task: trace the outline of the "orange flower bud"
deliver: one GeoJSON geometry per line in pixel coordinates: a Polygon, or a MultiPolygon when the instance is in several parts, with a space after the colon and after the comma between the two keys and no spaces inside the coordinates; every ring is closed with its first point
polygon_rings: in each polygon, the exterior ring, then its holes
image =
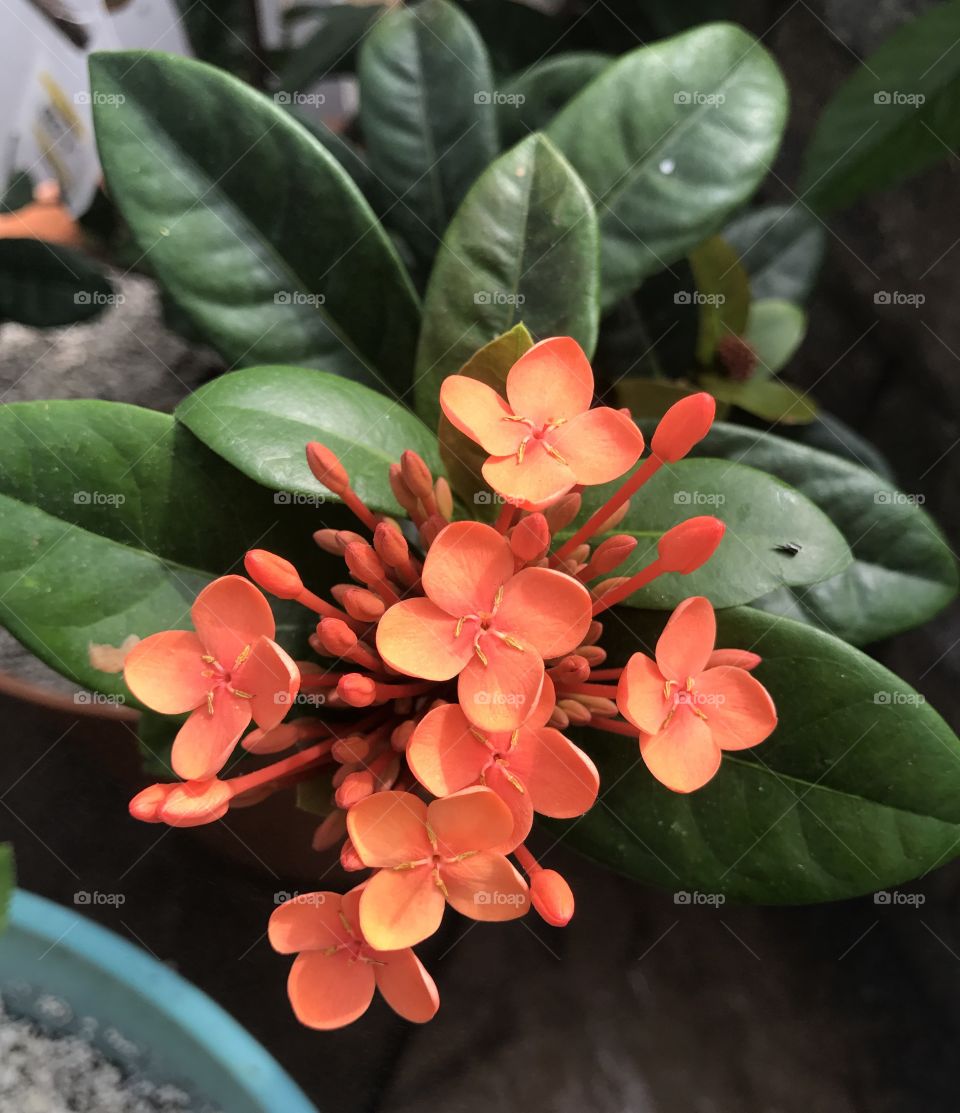
{"type": "Polygon", "coordinates": [[[448,482],[445,477],[439,477],[434,484],[434,493],[438,510],[441,515],[449,521],[453,518],[454,506],[452,491],[448,482]]]}
{"type": "Polygon", "coordinates": [[[334,846],[346,833],[346,813],[338,808],[328,814],[315,830],[312,840],[312,849],[317,852],[321,852],[334,846]]]}
{"type": "Polygon", "coordinates": [[[350,673],[340,678],[337,687],[337,694],[345,703],[355,707],[363,707],[371,705],[376,700],[376,683],[369,677],[359,673],[350,673]]]}
{"type": "Polygon", "coordinates": [[[351,617],[361,622],[376,622],[383,614],[386,608],[383,600],[371,591],[348,584],[334,585],[331,589],[331,593],[351,617]]]}
{"type": "Polygon", "coordinates": [[[400,465],[403,478],[406,485],[417,498],[423,500],[433,498],[433,478],[429,467],[419,454],[412,450],[407,450],[402,453],[400,465]]]}
{"type": "Polygon", "coordinates": [[[374,776],[367,770],[360,770],[347,775],[336,791],[335,800],[338,808],[347,809],[373,793],[375,786],[374,776]]]}
{"type": "Polygon", "coordinates": [[[309,442],[306,447],[306,454],[308,465],[315,478],[335,494],[342,495],[350,486],[349,476],[339,459],[329,448],[317,442],[309,442]]]}
{"type": "Polygon", "coordinates": [[[353,735],[346,738],[337,740],[332,746],[331,753],[334,759],[343,764],[359,763],[363,762],[369,757],[373,747],[369,738],[361,735],[353,735]]]}
{"type": "Polygon", "coordinates": [[[144,789],[133,797],[128,806],[129,812],[132,817],[143,822],[154,823],[162,822],[159,813],[173,786],[157,783],[144,789]]]}
{"type": "Polygon", "coordinates": [[[702,392],[681,399],[668,409],[659,423],[651,441],[651,451],[653,455],[668,463],[676,462],[685,456],[691,448],[706,436],[715,417],[716,403],[710,394],[702,392]]]}
{"type": "Polygon", "coordinates": [[[409,560],[409,548],[406,540],[397,526],[386,522],[382,522],[377,525],[374,535],[374,547],[381,560],[392,567],[403,568],[409,560]]]}
{"type": "Polygon", "coordinates": [[[576,699],[569,698],[559,700],[556,706],[566,715],[570,723],[576,726],[582,726],[586,725],[590,722],[591,716],[590,712],[576,699]]]}
{"type": "Polygon", "coordinates": [[[340,855],[340,862],[343,869],[348,872],[355,872],[366,869],[366,867],[360,858],[349,838],[347,838],[343,844],[340,855]]]}
{"type": "Polygon", "coordinates": [[[564,529],[576,518],[580,511],[583,500],[579,494],[572,493],[563,497],[544,511],[551,533],[555,535],[564,529]]]}
{"type": "Polygon", "coordinates": [[[689,574],[699,568],[713,555],[724,535],[725,524],[713,516],[699,516],[687,520],[667,531],[660,539],[657,545],[658,557],[662,572],[689,574]]]}
{"type": "Polygon", "coordinates": [[[302,581],[295,567],[287,560],[265,550],[255,549],[247,552],[244,558],[244,566],[250,578],[264,590],[282,599],[296,599],[303,590],[302,581]]]}
{"type": "Polygon", "coordinates": [[[556,927],[566,926],[574,914],[575,906],[574,897],[569,885],[558,872],[548,869],[540,869],[535,871],[530,879],[530,896],[535,909],[546,922],[556,927]]]}
{"type": "Polygon", "coordinates": [[[358,640],[356,633],[342,620],[334,618],[324,618],[317,624],[317,634],[324,650],[330,655],[336,657],[341,657],[353,650],[358,640]]]}
{"type": "Polygon", "coordinates": [[[359,540],[348,544],[344,553],[344,558],[351,575],[360,582],[366,584],[375,584],[386,577],[386,571],[374,550],[366,541],[359,540]]]}
{"type": "Polygon", "coordinates": [[[606,575],[621,564],[636,547],[638,543],[636,538],[626,534],[620,534],[606,539],[598,546],[589,562],[589,571],[592,576],[606,575]]]}
{"type": "Polygon", "coordinates": [[[516,558],[526,563],[534,561],[543,555],[549,547],[551,536],[546,517],[541,513],[533,513],[523,518],[512,530],[510,536],[510,545],[516,558]]]}

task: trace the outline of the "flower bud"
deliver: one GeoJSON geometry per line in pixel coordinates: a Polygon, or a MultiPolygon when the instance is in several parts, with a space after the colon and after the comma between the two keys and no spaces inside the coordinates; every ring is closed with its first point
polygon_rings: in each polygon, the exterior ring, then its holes
{"type": "Polygon", "coordinates": [[[374,593],[364,588],[360,588],[350,584],[341,584],[332,586],[331,592],[333,596],[353,619],[362,622],[376,622],[383,614],[386,608],[383,600],[374,593]]]}
{"type": "Polygon", "coordinates": [[[676,462],[688,454],[691,448],[706,436],[715,417],[716,403],[710,394],[702,392],[681,399],[668,409],[659,423],[651,441],[651,453],[666,463],[676,462]]]}
{"type": "Polygon", "coordinates": [[[296,722],[282,723],[269,731],[258,727],[245,736],[241,742],[242,747],[248,752],[256,754],[269,754],[283,751],[290,748],[299,740],[301,733],[296,722]]]}
{"type": "Polygon", "coordinates": [[[315,478],[335,494],[339,495],[349,488],[350,482],[348,474],[335,453],[325,446],[317,442],[309,442],[306,447],[306,454],[308,465],[315,478]]]}
{"type": "Polygon", "coordinates": [[[348,872],[356,872],[367,868],[356,851],[351,840],[348,837],[343,844],[340,855],[340,862],[343,869],[348,872]]]}
{"type": "Polygon", "coordinates": [[[329,656],[342,657],[354,649],[358,641],[356,633],[341,619],[331,618],[324,618],[317,624],[317,635],[323,648],[329,656]]]}
{"type": "Polygon", "coordinates": [[[661,571],[688,574],[699,568],[713,555],[724,535],[725,524],[713,516],[698,516],[682,522],[665,533],[657,544],[658,557],[661,571]]]}
{"type": "Polygon", "coordinates": [[[355,707],[365,707],[370,705],[376,700],[376,684],[373,679],[360,673],[353,672],[341,677],[337,686],[337,694],[343,702],[355,707]]]}
{"type": "Polygon", "coordinates": [[[371,772],[367,770],[360,770],[347,775],[337,789],[335,795],[335,800],[338,807],[346,810],[363,799],[372,794],[375,788],[375,781],[371,772]]]}
{"type": "Polygon", "coordinates": [[[265,550],[255,549],[247,552],[244,558],[244,566],[250,578],[264,590],[282,599],[296,599],[303,590],[302,581],[295,567],[287,560],[265,550]]]}
{"type": "Polygon", "coordinates": [[[579,513],[582,505],[582,497],[578,494],[572,493],[564,496],[544,511],[550,530],[551,534],[555,536],[573,522],[579,513]]]}
{"type": "Polygon", "coordinates": [[[216,821],[223,817],[229,809],[232,791],[226,782],[213,778],[205,781],[188,781],[173,786],[160,810],[160,819],[172,827],[192,827],[216,821]]]}
{"type": "Polygon", "coordinates": [[[160,810],[172,789],[172,785],[156,783],[144,789],[133,797],[128,806],[130,815],[141,822],[156,823],[162,822],[159,815],[160,810]]]}
{"type": "Polygon", "coordinates": [[[409,559],[409,548],[407,542],[399,528],[393,524],[382,522],[377,525],[374,534],[374,547],[381,560],[392,567],[401,568],[405,567],[409,559]]]}
{"type": "Polygon", "coordinates": [[[400,463],[402,475],[406,485],[417,498],[422,500],[431,499],[433,495],[433,478],[429,467],[419,454],[412,450],[407,450],[402,453],[400,463]]]}
{"type": "Polygon", "coordinates": [[[316,853],[332,848],[346,833],[346,813],[340,809],[334,809],[324,819],[315,830],[312,840],[312,848],[316,853]]]}
{"type": "Polygon", "coordinates": [[[434,485],[434,493],[438,511],[441,515],[449,521],[452,519],[454,511],[454,505],[452,492],[449,483],[446,478],[441,476],[436,481],[434,485]]]}
{"type": "Polygon", "coordinates": [[[333,743],[331,753],[334,759],[341,764],[362,763],[370,756],[373,746],[369,738],[361,735],[352,735],[346,738],[339,739],[333,743]]]}
{"type": "Polygon", "coordinates": [[[386,577],[386,571],[374,550],[366,541],[358,540],[347,545],[344,554],[344,558],[351,575],[360,582],[366,584],[374,584],[386,577]]]}
{"type": "Polygon", "coordinates": [[[584,726],[590,723],[591,717],[590,712],[577,699],[571,698],[567,698],[558,700],[557,707],[563,711],[566,715],[570,723],[576,726],[584,726]]]}
{"type": "Polygon", "coordinates": [[[534,908],[547,923],[556,927],[566,926],[574,914],[575,906],[574,897],[569,885],[558,872],[548,869],[539,869],[534,872],[530,879],[530,895],[534,908]]]}
{"type": "Polygon", "coordinates": [[[519,521],[510,533],[510,545],[515,557],[526,564],[538,559],[546,552],[550,544],[551,536],[546,517],[541,513],[532,513],[519,521]]]}
{"type": "Polygon", "coordinates": [[[638,543],[636,538],[626,534],[620,534],[606,539],[596,548],[589,562],[589,571],[592,576],[606,575],[620,565],[636,547],[638,543]]]}

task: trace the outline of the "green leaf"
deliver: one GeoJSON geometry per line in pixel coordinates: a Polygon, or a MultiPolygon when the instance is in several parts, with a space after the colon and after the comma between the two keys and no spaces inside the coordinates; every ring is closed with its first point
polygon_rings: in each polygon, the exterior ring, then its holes
{"type": "Polygon", "coordinates": [[[820,410],[815,420],[807,425],[790,427],[779,427],[769,431],[803,445],[829,453],[873,471],[891,483],[895,482],[895,475],[889,462],[876,446],[834,415],[820,410]]]}
{"type": "Polygon", "coordinates": [[[789,362],[802,342],[806,332],[807,320],[805,312],[798,305],[779,299],[761,299],[753,302],[750,306],[744,337],[753,349],[761,363],[756,375],[773,375],[789,362]]]}
{"type": "Polygon", "coordinates": [[[699,315],[699,324],[696,354],[698,362],[706,366],[711,362],[719,340],[729,333],[739,337],[745,330],[750,310],[751,289],[746,272],[740,264],[736,252],[718,235],[705,241],[690,253],[689,258],[696,286],[699,315]]]}
{"type": "Polygon", "coordinates": [[[95,317],[115,301],[112,285],[102,270],[83,254],[64,247],[34,239],[0,239],[0,321],[12,321],[37,328],[61,326],[95,317]]]}
{"type": "MultiPolygon", "coordinates": [[[[452,490],[466,506],[471,516],[482,516],[482,507],[492,505],[492,496],[480,473],[488,455],[481,447],[457,429],[441,413],[438,430],[440,452],[452,490]]],[[[513,365],[534,343],[524,324],[520,323],[476,352],[459,370],[459,374],[475,379],[491,387],[504,397],[507,374],[513,365]]]]}
{"type": "Polygon", "coordinates": [[[3,842],[0,846],[0,934],[5,929],[8,915],[9,904],[13,894],[16,881],[12,846],[3,842]]]}
{"type": "Polygon", "coordinates": [[[590,356],[596,341],[598,322],[597,228],[588,194],[572,168],[547,139],[538,132],[498,158],[474,184],[448,228],[432,272],[425,299],[423,327],[418,348],[415,397],[418,411],[431,428],[439,421],[439,387],[446,376],[459,370],[478,349],[522,320],[536,339],[560,334],[574,337],[590,356]]]}
{"type": "MultiPolygon", "coordinates": [[[[629,598],[629,606],[671,609],[686,597],[699,594],[709,597],[716,607],[729,607],[748,602],[778,586],[810,584],[834,575],[850,564],[851,554],[845,540],[829,518],[804,495],[782,481],[755,468],[721,460],[685,460],[660,470],[632,499],[630,511],[615,531],[636,537],[639,543],[630,558],[615,571],[617,576],[632,574],[656,558],[655,545],[664,532],[686,518],[711,514],[725,522],[728,530],[714,555],[701,569],[689,575],[666,574],[629,598]],[[796,556],[779,550],[790,543],[803,545],[796,556]]],[[[622,482],[618,481],[585,492],[584,512],[598,508],[622,482]]]]}
{"type": "Polygon", "coordinates": [[[388,215],[419,258],[431,261],[448,224],[470,186],[497,153],[493,79],[484,44],[469,19],[448,0],[426,0],[412,7],[396,7],[380,20],[363,45],[358,69],[361,87],[360,120],[373,171],[397,200],[388,215]]]}
{"type": "Polygon", "coordinates": [[[296,786],[296,806],[300,809],[318,817],[324,817],[332,811],[335,805],[333,800],[334,788],[332,784],[333,771],[328,769],[322,771],[311,780],[299,782],[296,786]]]}
{"type": "MultiPolygon", "coordinates": [[[[564,841],[621,872],[680,892],[694,890],[748,902],[790,904],[835,900],[892,887],[922,875],[955,856],[960,848],[960,741],[931,707],[903,681],[846,643],[806,626],[744,608],[718,614],[718,646],[751,648],[764,658],[755,675],[772,692],[780,722],[772,737],[753,750],[725,754],[719,774],[703,789],[688,795],[674,794],[650,777],[631,738],[576,731],[577,740],[597,762],[601,775],[601,800],[585,818],[565,825],[564,841]]],[[[619,664],[634,650],[652,647],[663,620],[646,612],[618,612],[622,622],[607,622],[607,634],[623,640],[613,659],[619,664]]]]}
{"type": "Polygon", "coordinates": [[[763,178],[777,150],[786,117],[787,93],[778,65],[756,40],[737,26],[721,23],[707,25],[624,55],[584,89],[551,123],[546,131],[575,166],[597,203],[601,231],[603,304],[608,307],[640,285],[644,278],[671,264],[722,227],[732,211],[743,204],[763,178]]]}
{"type": "Polygon", "coordinates": [[[535,131],[544,129],[554,117],[572,98],[611,63],[611,55],[589,51],[575,51],[548,58],[513,77],[498,92],[498,115],[501,137],[505,145],[511,145],[535,131]]]}
{"type": "Polygon", "coordinates": [[[350,476],[354,491],[373,509],[395,515],[403,513],[393,498],[388,479],[389,466],[407,449],[418,451],[435,471],[440,465],[436,437],[404,406],[357,383],[303,368],[266,366],[229,373],[206,384],[179,405],[175,416],[211,449],[259,484],[284,493],[282,497],[295,502],[339,501],[309,472],[304,449],[309,441],[321,441],[339,456],[350,476]]]}
{"type": "Polygon", "coordinates": [[[769,205],[741,213],[722,231],[723,238],[734,247],[749,275],[753,297],[757,299],[777,298],[802,304],[811,293],[826,251],[826,231],[824,225],[816,219],[799,202],[792,205],[769,205]]]}
{"type": "Polygon", "coordinates": [[[832,454],[740,426],[717,423],[693,454],[730,459],[766,471],[793,485],[824,511],[842,532],[853,553],[853,563],[838,575],[801,590],[785,591],[755,604],[829,630],[854,644],[867,644],[927,621],[955,598],[958,584],[956,560],[936,524],[921,507],[922,496],[904,494],[883,477],[832,454]]]}
{"type": "Polygon", "coordinates": [[[808,423],[814,419],[818,411],[816,404],[809,394],[783,382],[756,377],[744,382],[737,382],[714,375],[700,375],[698,382],[719,401],[737,406],[747,412],[768,422],[792,425],[808,423]]]}
{"type": "Polygon", "coordinates": [[[90,61],[97,140],[108,186],[153,272],[228,363],[296,362],[404,390],[409,383],[418,319],[416,297],[394,249],[364,199],[337,161],[280,107],[228,75],[192,60],[152,52],[95,54],[90,61]]]}
{"type": "Polygon", "coordinates": [[[897,184],[952,154],[960,139],[960,56],[952,47],[960,35],[960,5],[954,2],[938,5],[905,23],[856,69],[828,103],[818,123],[806,155],[798,190],[809,203],[823,213],[847,205],[865,194],[897,184]]]}
{"type": "Polygon", "coordinates": [[[649,379],[637,377],[625,379],[616,384],[616,395],[618,403],[628,408],[638,424],[644,418],[660,418],[672,405],[689,395],[697,392],[697,388],[691,384],[662,379],[649,379]]]}
{"type": "Polygon", "coordinates": [[[279,84],[282,89],[291,93],[304,92],[324,78],[340,73],[353,71],[361,44],[385,9],[383,4],[357,4],[346,2],[313,9],[318,22],[306,42],[289,53],[279,75],[279,84]]]}
{"type": "MultiPolygon", "coordinates": [[[[318,552],[310,533],[323,524],[345,527],[347,517],[340,506],[317,509],[281,499],[250,481],[212,453],[168,415],[117,403],[72,400],[10,404],[0,410],[0,622],[50,666],[85,687],[128,698],[120,676],[93,669],[89,659],[89,643],[119,646],[130,634],[143,636],[164,628],[189,628],[189,608],[197,592],[215,575],[241,571],[243,554],[253,545],[278,551],[302,567],[309,585],[322,590],[340,563],[318,552]]],[[[279,608],[279,639],[295,652],[302,652],[299,639],[310,626],[310,612],[279,608]]]]}

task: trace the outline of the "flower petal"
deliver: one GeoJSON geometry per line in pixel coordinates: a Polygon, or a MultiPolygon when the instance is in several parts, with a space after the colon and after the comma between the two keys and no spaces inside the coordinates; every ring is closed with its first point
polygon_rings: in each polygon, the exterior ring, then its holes
{"type": "Polygon", "coordinates": [[[377,627],[376,642],[379,653],[390,666],[408,675],[439,681],[455,677],[473,655],[472,632],[466,629],[456,636],[457,620],[428,599],[419,597],[398,602],[385,612],[377,627]]]}
{"type": "Polygon", "coordinates": [[[451,375],[442,382],[440,393],[440,405],[447,419],[460,431],[492,455],[509,455],[515,453],[521,439],[529,433],[529,427],[523,423],[511,420],[513,412],[501,396],[489,386],[468,376],[451,375]]]}
{"type": "Polygon", "coordinates": [[[475,521],[461,521],[445,526],[431,546],[424,564],[422,580],[425,593],[436,605],[454,617],[491,611],[497,590],[514,574],[514,558],[508,540],[491,526],[475,521]]]}
{"type": "Polygon", "coordinates": [[[432,856],[432,849],[426,830],[427,806],[410,792],[382,791],[367,797],[351,807],[347,816],[347,826],[350,839],[364,864],[371,867],[391,867],[432,856]]]}
{"type": "Polygon", "coordinates": [[[218,660],[224,668],[231,669],[239,655],[247,645],[251,645],[261,636],[273,639],[275,635],[275,622],[269,603],[256,586],[242,576],[230,575],[216,579],[200,592],[191,609],[191,617],[197,633],[207,652],[218,660]]]}
{"type": "Polygon", "coordinates": [[[655,778],[668,788],[679,793],[689,793],[705,785],[715,774],[720,766],[722,754],[706,723],[687,708],[680,707],[666,728],[657,734],[640,734],[640,751],[646,765],[655,778]]]}
{"type": "Polygon", "coordinates": [[[137,643],[127,656],[124,668],[124,678],[128,687],[139,702],[162,714],[180,714],[192,710],[205,702],[207,692],[211,687],[210,678],[202,675],[210,667],[202,659],[204,647],[197,635],[190,631],[165,631],[150,636],[137,643]]]}
{"type": "Polygon", "coordinates": [[[530,440],[526,446],[523,459],[519,460],[517,455],[491,456],[481,468],[483,478],[491,488],[506,499],[517,503],[525,509],[534,510],[547,506],[566,493],[577,483],[576,477],[568,466],[548,453],[541,440],[530,440]]]}
{"type": "Polygon", "coordinates": [[[599,787],[599,775],[595,765],[589,757],[556,729],[544,727],[537,730],[521,729],[517,746],[509,756],[509,768],[522,782],[536,811],[552,818],[570,818],[585,814],[595,803],[599,787]]]}
{"type": "Polygon", "coordinates": [[[481,730],[493,733],[509,732],[517,728],[532,712],[539,702],[544,674],[543,660],[530,646],[520,649],[508,645],[495,635],[488,634],[480,639],[486,663],[474,655],[461,672],[458,683],[458,699],[467,718],[481,730]]]}
{"type": "Polygon", "coordinates": [[[445,905],[444,897],[435,880],[432,867],[426,865],[410,870],[380,869],[366,884],[360,897],[360,923],[363,934],[368,944],[377,950],[392,951],[412,946],[431,936],[440,925],[445,905]]]}
{"type": "Polygon", "coordinates": [[[588,409],[592,401],[594,389],[594,376],[588,360],[580,345],[570,337],[551,337],[536,344],[516,361],[509,372],[506,385],[507,397],[514,412],[528,418],[540,427],[550,421],[570,418],[588,409]]]}
{"type": "Polygon", "coordinates": [[[341,895],[333,892],[318,892],[305,894],[298,894],[277,907],[270,917],[268,927],[268,938],[273,950],[285,954],[313,950],[321,950],[347,941],[349,937],[340,919],[341,895]]]}
{"type": "Polygon", "coordinates": [[[656,660],[661,672],[665,678],[674,680],[683,685],[688,677],[695,676],[703,670],[713,648],[716,636],[716,625],[714,611],[710,601],[703,597],[692,597],[685,600],[676,608],[663,631],[656,646],[656,660]]]}
{"type": "Polygon", "coordinates": [[[626,414],[608,407],[599,407],[580,414],[547,435],[546,439],[564,459],[579,483],[589,485],[606,483],[623,475],[635,465],[643,450],[644,440],[639,428],[626,414]]]}
{"type": "Polygon", "coordinates": [[[262,729],[268,730],[279,725],[290,709],[299,689],[300,675],[297,665],[277,643],[266,637],[260,637],[253,645],[250,655],[232,677],[232,686],[252,695],[251,704],[252,717],[262,729]]]}
{"type": "Polygon", "coordinates": [[[250,700],[235,697],[223,687],[214,690],[212,715],[205,704],[193,711],[176,736],[171,753],[171,764],[175,773],[184,780],[205,780],[214,776],[222,769],[251,720],[250,700]]]}
{"type": "Polygon", "coordinates": [[[705,671],[697,677],[695,692],[699,709],[703,711],[715,743],[725,750],[741,750],[757,745],[769,736],[777,726],[777,713],[773,700],[763,685],[743,669],[729,666],[719,666],[705,671]]]}
{"type": "Polygon", "coordinates": [[[485,851],[506,841],[513,828],[513,815],[501,798],[489,788],[474,785],[450,796],[432,801],[427,810],[427,821],[436,839],[438,854],[447,858],[478,851],[485,851]]]}
{"type": "Polygon", "coordinates": [[[507,838],[489,849],[505,855],[511,852],[528,837],[533,823],[534,808],[527,787],[513,772],[508,766],[496,763],[485,772],[483,784],[494,791],[510,810],[513,817],[513,827],[507,838]]]}
{"type": "Polygon", "coordinates": [[[448,901],[456,911],[475,920],[490,921],[504,921],[517,918],[525,914],[529,907],[528,887],[512,864],[501,854],[486,852],[472,856],[454,864],[442,867],[441,874],[448,891],[448,901]]]}
{"type": "Polygon", "coordinates": [[[430,710],[418,724],[411,737],[406,751],[407,763],[419,782],[435,796],[445,796],[476,783],[492,753],[476,736],[458,704],[447,704],[430,710]]]}
{"type": "Polygon", "coordinates": [[[551,717],[556,707],[556,689],[550,676],[545,671],[540,696],[534,711],[528,719],[524,721],[524,726],[531,728],[545,726],[551,717]]]}
{"type": "Polygon", "coordinates": [[[383,964],[374,967],[377,986],[386,1001],[395,1012],[406,1020],[416,1023],[424,1023],[433,1018],[439,1007],[439,996],[435,982],[413,951],[408,948],[392,953],[383,960],[383,964]]]}
{"type": "Polygon", "coordinates": [[[637,652],[630,657],[619,679],[616,700],[618,708],[627,720],[640,730],[652,734],[658,733],[673,702],[665,697],[665,679],[656,662],[644,654],[637,652]]]}
{"type": "Polygon", "coordinates": [[[732,666],[750,671],[755,668],[761,663],[762,659],[759,655],[751,651],[738,649],[716,649],[710,655],[706,664],[707,669],[722,666],[732,666]]]}
{"type": "Polygon", "coordinates": [[[526,568],[519,572],[505,585],[502,602],[495,615],[495,628],[516,635],[520,640],[533,646],[545,660],[568,653],[581,644],[591,622],[591,597],[583,585],[565,573],[544,568],[526,568]]]}
{"type": "Polygon", "coordinates": [[[367,1009],[372,999],[376,983],[373,967],[365,962],[352,961],[346,951],[328,955],[320,951],[309,951],[300,954],[294,962],[288,978],[287,989],[292,1008],[299,1021],[310,1028],[325,1030],[340,1028],[358,1019],[367,1009]]]}

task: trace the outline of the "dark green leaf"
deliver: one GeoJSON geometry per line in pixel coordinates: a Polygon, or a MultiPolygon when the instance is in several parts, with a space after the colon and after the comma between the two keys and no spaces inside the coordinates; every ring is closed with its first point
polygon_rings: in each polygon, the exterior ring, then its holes
{"type": "Polygon", "coordinates": [[[384,380],[398,392],[408,385],[419,318],[415,295],[395,251],[364,199],[335,159],[279,106],[224,73],[189,59],[142,51],[93,55],[91,65],[97,138],[108,186],[154,273],[229,363],[296,362],[375,382],[384,380]]]}
{"type": "Polygon", "coordinates": [[[949,2],[935,6],[904,24],[858,67],[827,104],[805,156],[799,191],[820,212],[845,206],[865,194],[893,185],[952,155],[960,139],[960,55],[952,47],[960,36],[960,4],[949,2]]]}
{"type": "Polygon", "coordinates": [[[813,217],[799,202],[793,205],[769,205],[739,214],[723,231],[723,238],[734,247],[749,275],[753,298],[777,298],[800,303],[806,300],[813,288],[826,250],[826,232],[823,224],[813,217]]]}
{"type": "MultiPolygon", "coordinates": [[[[852,557],[844,538],[823,512],[800,492],[761,470],[721,460],[686,460],[662,469],[633,497],[629,513],[615,531],[635,536],[639,542],[630,559],[618,568],[615,575],[628,575],[656,559],[655,544],[663,533],[688,517],[711,514],[725,522],[728,529],[717,551],[702,568],[690,575],[668,574],[629,598],[629,604],[637,607],[672,608],[689,595],[705,594],[718,607],[731,607],[747,602],[777,586],[810,584],[834,575],[848,565],[852,557]],[[794,556],[778,548],[789,543],[802,544],[802,551],[794,556]],[[758,584],[771,585],[757,592],[758,584]]],[[[621,483],[589,489],[583,502],[587,511],[599,506],[621,483]]]]}
{"type": "Polygon", "coordinates": [[[891,465],[878,448],[834,415],[820,410],[815,420],[807,425],[789,428],[781,427],[770,431],[798,443],[835,455],[873,471],[891,483],[895,482],[895,476],[891,465]]]}
{"type": "Polygon", "coordinates": [[[957,589],[957,564],[938,527],[918,503],[923,497],[904,494],[878,475],[834,455],[735,425],[717,424],[693,453],[733,460],[767,471],[796,487],[830,516],[847,540],[855,558],[849,568],[830,579],[799,590],[781,592],[756,604],[826,629],[855,644],[865,644],[918,625],[932,617],[955,597],[957,589]]]}
{"type": "MultiPolygon", "coordinates": [[[[347,521],[342,507],[308,507],[285,500],[251,482],[211,452],[169,416],[132,406],[96,401],[14,403],[0,410],[0,622],[51,667],[86,687],[121,696],[126,695],[120,676],[94,669],[89,660],[89,643],[118,646],[131,634],[143,636],[163,628],[189,628],[189,608],[197,592],[215,575],[241,571],[244,551],[255,546],[276,550],[299,564],[311,586],[322,589],[338,563],[316,550],[310,533],[324,524],[343,528],[347,521]]],[[[287,611],[280,616],[280,640],[300,653],[299,637],[310,623],[310,614],[287,611]]]]}
{"type": "Polygon", "coordinates": [[[740,336],[745,330],[750,310],[751,289],[746,272],[740,264],[736,252],[720,236],[713,236],[690,252],[689,258],[695,282],[699,321],[696,355],[698,362],[704,365],[710,365],[720,339],[729,334],[740,336]]]}
{"type": "Polygon", "coordinates": [[[103,272],[89,259],[77,251],[33,239],[0,239],[0,320],[12,321],[38,328],[60,326],[95,317],[116,300],[111,283],[103,272]]]}
{"type": "Polygon", "coordinates": [[[559,334],[574,336],[590,356],[596,342],[598,319],[597,286],[597,229],[588,194],[574,171],[549,141],[538,132],[495,160],[471,189],[447,230],[431,275],[425,301],[423,328],[417,353],[416,402],[418,412],[432,428],[439,419],[438,392],[444,377],[457,371],[480,348],[522,320],[536,339],[559,334]]]}
{"type": "Polygon", "coordinates": [[[755,377],[768,377],[778,371],[788,363],[802,342],[807,328],[806,314],[799,306],[787,301],[769,298],[755,301],[750,305],[744,337],[755,353],[760,363],[755,377]]]}
{"type": "Polygon", "coordinates": [[[601,230],[603,304],[609,306],[638,286],[644,278],[669,265],[721,228],[731,213],[749,197],[767,171],[777,149],[785,121],[787,97],[782,75],[770,55],[744,30],[729,24],[710,24],[630,53],[610,66],[567,105],[546,131],[566,154],[596,200],[601,230]]]}
{"type": "Polygon", "coordinates": [[[421,260],[432,260],[447,225],[470,186],[495,156],[497,149],[493,78],[483,43],[467,16],[446,0],[425,0],[412,7],[396,7],[378,23],[363,45],[359,67],[361,90],[360,119],[372,169],[397,200],[388,216],[421,260]]]}
{"type": "Polygon", "coordinates": [[[612,61],[609,55],[597,52],[584,51],[560,54],[546,59],[510,79],[498,92],[498,117],[503,145],[511,145],[535,131],[544,129],[558,112],[612,61]]]}
{"type": "MultiPolygon", "coordinates": [[[[580,731],[578,741],[596,760],[601,772],[601,800],[585,818],[566,825],[564,841],[626,874],[676,890],[718,893],[739,901],[790,904],[835,900],[892,887],[919,876],[954,857],[960,848],[960,742],[936,712],[903,681],[842,641],[809,627],[743,608],[718,614],[718,646],[751,648],[764,659],[755,676],[768,687],[778,708],[779,724],[772,737],[753,750],[725,754],[719,773],[706,787],[689,795],[676,795],[654,780],[641,762],[636,744],[627,737],[580,731]]],[[[621,663],[633,650],[652,647],[663,620],[644,612],[619,612],[620,622],[607,622],[606,633],[622,643],[614,659],[621,663]]]]}
{"type": "Polygon", "coordinates": [[[440,463],[435,435],[402,405],[357,383],[303,368],[268,366],[233,372],[211,381],[181,403],[175,414],[206,445],[258,483],[283,493],[277,499],[310,504],[339,501],[309,472],[304,449],[309,441],[320,441],[338,455],[350,475],[354,490],[372,509],[401,514],[389,487],[388,470],[406,448],[419,452],[435,471],[440,463]]]}
{"type": "Polygon", "coordinates": [[[314,8],[317,23],[309,38],[288,55],[279,75],[279,83],[282,89],[291,92],[304,92],[324,78],[343,72],[352,72],[356,65],[358,52],[362,42],[385,8],[378,4],[356,4],[347,2],[314,8]]]}
{"type": "Polygon", "coordinates": [[[698,383],[720,402],[736,406],[768,422],[790,424],[804,424],[813,420],[817,412],[816,403],[809,394],[780,381],[755,377],[745,382],[737,382],[714,375],[701,375],[698,383]]]}

